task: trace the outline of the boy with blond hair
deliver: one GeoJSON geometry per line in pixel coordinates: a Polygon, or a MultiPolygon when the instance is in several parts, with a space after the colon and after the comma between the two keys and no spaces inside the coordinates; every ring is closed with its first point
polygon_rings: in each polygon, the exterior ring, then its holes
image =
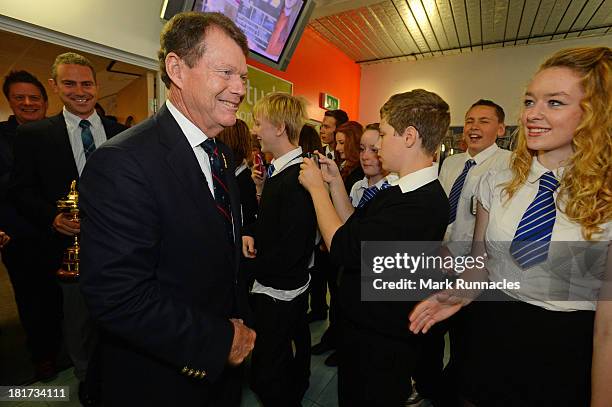
{"type": "Polygon", "coordinates": [[[262,152],[272,154],[274,158],[268,168],[256,222],[246,227],[243,236],[243,254],[254,262],[255,280],[251,293],[256,322],[257,339],[252,359],[252,375],[251,386],[265,406],[299,406],[309,384],[310,368],[310,334],[306,317],[308,308],[308,293],[310,278],[308,267],[311,263],[315,240],[316,220],[313,204],[307,191],[299,184],[298,179],[303,150],[298,145],[299,134],[306,118],[306,109],[302,99],[283,93],[271,93],[258,101],[253,110],[255,126],[253,130],[262,146],[262,152]]]}

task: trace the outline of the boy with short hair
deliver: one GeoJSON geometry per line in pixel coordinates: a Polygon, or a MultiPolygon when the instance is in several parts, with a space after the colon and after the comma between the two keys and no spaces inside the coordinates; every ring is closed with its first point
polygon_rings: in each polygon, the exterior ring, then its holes
{"type": "Polygon", "coordinates": [[[283,93],[271,93],[259,100],[253,110],[255,125],[253,130],[261,144],[263,152],[270,152],[275,157],[268,168],[256,222],[246,227],[243,236],[243,253],[247,258],[254,259],[255,279],[252,291],[257,337],[252,359],[252,375],[251,386],[265,406],[299,406],[309,384],[310,368],[310,333],[306,316],[308,308],[308,293],[310,278],[308,271],[314,249],[316,222],[313,205],[308,192],[297,182],[302,160],[302,149],[298,145],[299,134],[306,117],[306,109],[302,99],[283,93]],[[295,346],[295,354],[292,348],[292,341],[295,346]]]}
{"type": "Polygon", "coordinates": [[[392,96],[381,109],[380,138],[377,144],[379,156],[384,170],[399,174],[399,179],[390,183],[391,187],[381,190],[374,199],[355,211],[344,223],[332,205],[323,179],[328,181],[335,204],[344,187],[337,169],[331,160],[321,157],[321,172],[314,166],[311,160],[305,159],[299,179],[312,196],[321,233],[330,250],[331,261],[344,267],[339,287],[340,336],[338,347],[338,386],[340,406],[402,406],[411,393],[411,377],[423,339],[415,336],[406,329],[406,321],[414,303],[407,302],[361,302],[361,242],[374,241],[442,241],[448,221],[449,205],[443,189],[437,179],[437,169],[433,165],[433,157],[448,128],[450,117],[448,104],[434,93],[419,89],[412,91],[392,96]]]}

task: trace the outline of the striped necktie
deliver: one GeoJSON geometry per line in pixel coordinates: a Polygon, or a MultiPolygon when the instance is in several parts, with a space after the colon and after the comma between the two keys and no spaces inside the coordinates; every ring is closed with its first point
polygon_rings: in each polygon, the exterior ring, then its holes
{"type": "Polygon", "coordinates": [[[267,168],[267,178],[273,177],[272,176],[275,170],[275,168],[273,164],[270,164],[267,168]]]}
{"type": "Polygon", "coordinates": [[[471,168],[477,164],[473,159],[471,159],[465,162],[464,168],[460,175],[456,179],[451,189],[449,196],[450,211],[450,215],[448,225],[454,222],[456,218],[458,202],[468,173],[471,168]]]}
{"type": "Polygon", "coordinates": [[[538,192],[534,200],[529,206],[521,219],[510,247],[510,252],[513,257],[521,268],[525,269],[545,261],[547,258],[552,232],[556,218],[556,208],[553,193],[559,187],[559,182],[551,171],[544,173],[540,178],[538,192]]]}
{"type": "Polygon", "coordinates": [[[222,164],[215,138],[209,138],[200,145],[206,152],[209,158],[211,168],[211,172],[213,180],[213,187],[216,206],[224,221],[226,227],[226,231],[229,242],[233,244],[234,240],[229,192],[226,182],[224,167],[222,164]]]}
{"type": "Polygon", "coordinates": [[[81,129],[81,139],[83,144],[83,148],[86,160],[88,159],[90,155],[96,148],[92,133],[90,128],[92,124],[87,120],[84,119],[80,121],[79,126],[81,129]]]}
{"type": "Polygon", "coordinates": [[[380,190],[383,190],[388,188],[391,186],[387,181],[383,181],[385,182],[381,185],[380,189],[375,185],[366,189],[363,194],[357,206],[358,208],[362,208],[377,195],[380,190]]]}

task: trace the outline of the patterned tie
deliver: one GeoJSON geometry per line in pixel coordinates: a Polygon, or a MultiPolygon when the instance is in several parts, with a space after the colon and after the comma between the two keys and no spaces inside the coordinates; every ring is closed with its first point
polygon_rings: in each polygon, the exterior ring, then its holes
{"type": "Polygon", "coordinates": [[[547,258],[552,232],[556,218],[556,208],[553,193],[559,187],[559,182],[550,171],[541,176],[539,183],[539,190],[534,200],[529,206],[523,216],[518,226],[510,248],[510,252],[520,267],[525,269],[545,261],[547,258]]]}
{"type": "Polygon", "coordinates": [[[273,177],[272,176],[275,170],[275,168],[273,164],[270,164],[267,168],[267,178],[273,177]]]}
{"type": "Polygon", "coordinates": [[[460,196],[468,173],[471,168],[477,164],[473,159],[469,159],[471,160],[466,161],[462,173],[458,176],[453,185],[450,192],[449,197],[450,211],[449,224],[453,223],[456,218],[457,208],[460,196]]]}
{"type": "Polygon", "coordinates": [[[81,137],[83,145],[84,152],[86,160],[88,159],[90,155],[96,148],[92,133],[90,128],[91,124],[88,120],[81,120],[78,127],[81,127],[81,137]]]}
{"type": "Polygon", "coordinates": [[[375,185],[366,189],[363,194],[357,206],[358,208],[362,208],[363,207],[371,200],[382,190],[383,190],[388,188],[392,186],[386,181],[383,181],[385,182],[381,185],[380,189],[375,185]]]}
{"type": "Polygon", "coordinates": [[[225,173],[221,158],[214,138],[207,138],[201,145],[208,155],[210,163],[213,180],[213,184],[214,196],[217,208],[225,223],[227,236],[230,243],[234,245],[234,240],[229,192],[225,180],[225,173]]]}

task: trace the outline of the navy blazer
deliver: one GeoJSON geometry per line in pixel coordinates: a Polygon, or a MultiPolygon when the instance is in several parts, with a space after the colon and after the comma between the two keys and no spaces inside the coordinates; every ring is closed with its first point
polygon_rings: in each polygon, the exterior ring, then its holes
{"type": "Polygon", "coordinates": [[[107,142],[89,159],[80,181],[80,202],[83,214],[82,229],[81,289],[92,314],[101,327],[103,400],[111,405],[183,405],[204,405],[210,395],[210,385],[224,372],[233,338],[233,327],[228,318],[241,317],[240,307],[247,302],[239,293],[237,280],[240,249],[240,203],[230,148],[218,141],[219,150],[227,157],[228,185],[234,222],[235,245],[225,238],[225,226],[191,146],[165,104],[156,115],[107,142]]]}

